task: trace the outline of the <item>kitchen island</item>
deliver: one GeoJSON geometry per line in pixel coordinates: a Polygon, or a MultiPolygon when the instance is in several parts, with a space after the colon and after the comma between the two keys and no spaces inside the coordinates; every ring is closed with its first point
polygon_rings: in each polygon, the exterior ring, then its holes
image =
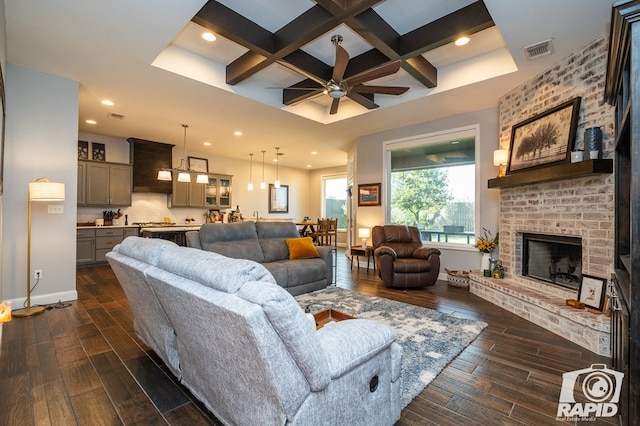
{"type": "Polygon", "coordinates": [[[194,230],[199,230],[201,225],[191,225],[179,226],[174,226],[146,227],[141,228],[140,235],[145,238],[158,238],[171,241],[181,246],[186,246],[186,232],[194,230]]]}

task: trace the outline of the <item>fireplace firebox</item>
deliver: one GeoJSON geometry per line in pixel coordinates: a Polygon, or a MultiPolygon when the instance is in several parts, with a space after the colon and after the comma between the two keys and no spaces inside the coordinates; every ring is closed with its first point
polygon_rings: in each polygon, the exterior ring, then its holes
{"type": "Polygon", "coordinates": [[[528,233],[523,233],[522,256],[522,275],[537,279],[563,287],[578,290],[580,285],[580,279],[582,271],[582,242],[580,237],[552,235],[528,233]]]}

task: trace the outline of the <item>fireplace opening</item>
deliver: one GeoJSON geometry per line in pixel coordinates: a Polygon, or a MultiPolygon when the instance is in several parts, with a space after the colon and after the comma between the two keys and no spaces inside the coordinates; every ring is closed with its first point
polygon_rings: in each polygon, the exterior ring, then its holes
{"type": "Polygon", "coordinates": [[[582,245],[580,237],[549,235],[540,234],[524,233],[522,249],[523,253],[522,275],[537,279],[567,288],[578,290],[580,285],[580,279],[582,272],[582,245]]]}

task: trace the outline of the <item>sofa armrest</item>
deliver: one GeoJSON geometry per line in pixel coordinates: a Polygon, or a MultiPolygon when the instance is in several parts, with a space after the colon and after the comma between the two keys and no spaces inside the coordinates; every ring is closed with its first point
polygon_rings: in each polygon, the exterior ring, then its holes
{"type": "Polygon", "coordinates": [[[200,231],[187,231],[185,234],[186,239],[187,247],[198,248],[196,249],[201,249],[200,235],[200,231]]]}
{"type": "Polygon", "coordinates": [[[440,255],[441,253],[438,249],[432,248],[422,247],[418,247],[413,253],[413,257],[428,260],[429,257],[433,255],[440,255]]]}
{"type": "Polygon", "coordinates": [[[327,324],[318,331],[318,337],[329,361],[329,369],[332,379],[335,379],[373,358],[393,344],[397,337],[395,330],[383,324],[371,320],[361,319],[354,319],[327,324]]]}
{"type": "Polygon", "coordinates": [[[375,249],[374,254],[375,257],[380,257],[384,255],[388,255],[392,256],[393,260],[397,258],[397,253],[391,247],[385,246],[379,246],[379,247],[375,249]]]}

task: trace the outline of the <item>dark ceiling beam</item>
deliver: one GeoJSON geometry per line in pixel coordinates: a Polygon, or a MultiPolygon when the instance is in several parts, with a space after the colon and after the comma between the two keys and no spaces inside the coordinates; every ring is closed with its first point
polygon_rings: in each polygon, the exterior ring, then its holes
{"type": "Polygon", "coordinates": [[[211,31],[264,56],[268,56],[274,52],[274,35],[270,32],[252,21],[216,1],[208,1],[192,19],[193,22],[211,31]]]}
{"type": "Polygon", "coordinates": [[[402,64],[402,68],[408,73],[421,83],[428,88],[433,88],[437,86],[437,80],[438,72],[437,68],[433,65],[421,55],[418,55],[407,59],[402,64]]]}
{"type": "Polygon", "coordinates": [[[284,66],[293,70],[299,73],[305,77],[313,80],[320,84],[324,84],[331,79],[333,68],[311,55],[301,50],[297,50],[283,58],[279,63],[284,66]]]}
{"type": "Polygon", "coordinates": [[[303,101],[304,101],[321,94],[324,90],[324,86],[320,85],[313,80],[309,79],[305,79],[305,80],[283,89],[282,104],[290,106],[303,101]],[[316,89],[309,89],[314,87],[316,89]]]}
{"type": "Polygon", "coordinates": [[[400,39],[400,53],[402,58],[413,57],[442,46],[453,41],[461,36],[469,36],[475,33],[494,26],[495,25],[486,7],[482,1],[478,1],[403,35],[400,39]]]}

